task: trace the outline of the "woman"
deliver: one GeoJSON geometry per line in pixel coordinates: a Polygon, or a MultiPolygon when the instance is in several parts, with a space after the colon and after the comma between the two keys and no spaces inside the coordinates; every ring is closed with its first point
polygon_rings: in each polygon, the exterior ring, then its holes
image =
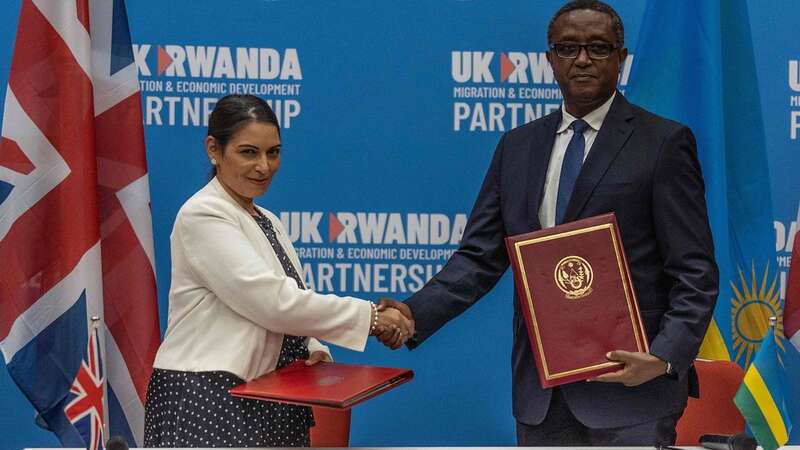
{"type": "Polygon", "coordinates": [[[315,338],[362,352],[368,336],[395,329],[396,339],[405,340],[413,330],[411,325],[396,309],[378,310],[373,303],[355,298],[319,294],[305,288],[299,274],[300,263],[285,230],[276,215],[255,205],[252,199],[266,192],[281,164],[280,126],[272,109],[259,97],[229,95],[220,100],[211,114],[205,146],[215,177],[180,208],[171,237],[172,277],[169,299],[169,325],[156,357],[146,400],[145,447],[237,446],[278,447],[309,446],[309,428],[314,425],[310,408],[230,397],[227,389],[299,359],[309,364],[331,359],[328,349],[315,338]]]}

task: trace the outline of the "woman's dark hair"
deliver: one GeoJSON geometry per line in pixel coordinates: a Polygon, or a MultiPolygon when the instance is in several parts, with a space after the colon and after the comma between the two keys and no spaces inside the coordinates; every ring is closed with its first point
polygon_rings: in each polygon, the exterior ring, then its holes
{"type": "MultiPolygon", "coordinates": [[[[207,135],[214,138],[221,153],[232,137],[245,126],[252,122],[260,122],[274,125],[277,129],[280,137],[280,128],[277,117],[265,100],[252,95],[226,95],[218,101],[210,115],[207,135]]],[[[216,172],[215,166],[212,170],[212,178],[216,172]]]]}

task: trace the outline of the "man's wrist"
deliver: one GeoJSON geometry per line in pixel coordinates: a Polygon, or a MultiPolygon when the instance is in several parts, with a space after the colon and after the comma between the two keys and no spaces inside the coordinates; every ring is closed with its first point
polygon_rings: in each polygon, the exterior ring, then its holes
{"type": "Polygon", "coordinates": [[[665,361],[665,376],[670,379],[677,379],[680,377],[679,376],[676,369],[672,363],[668,361],[665,361]]]}
{"type": "Polygon", "coordinates": [[[657,355],[650,353],[651,356],[655,357],[658,361],[662,363],[663,371],[663,375],[666,375],[668,377],[676,377],[676,370],[674,366],[673,366],[671,362],[657,355]]]}

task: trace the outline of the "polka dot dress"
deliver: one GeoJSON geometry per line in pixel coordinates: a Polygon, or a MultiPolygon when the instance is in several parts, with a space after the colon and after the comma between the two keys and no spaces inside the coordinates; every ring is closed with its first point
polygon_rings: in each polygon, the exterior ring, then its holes
{"type": "Polygon", "coordinates": [[[187,372],[155,369],[150,381],[146,402],[145,433],[144,447],[309,447],[309,429],[313,421],[309,408],[233,397],[228,393],[228,389],[244,382],[233,374],[221,371],[207,372],[187,372]]]}
{"type": "MultiPolygon", "coordinates": [[[[228,392],[231,387],[241,384],[243,380],[231,373],[222,371],[190,372],[154,369],[147,389],[144,447],[309,447],[309,428],[315,424],[310,407],[306,407],[232,397],[228,392]]],[[[271,221],[260,213],[254,217],[266,235],[282,264],[287,275],[295,279],[300,287],[304,288],[303,283],[277,239],[271,221]]],[[[277,365],[278,369],[298,359],[307,359],[309,354],[303,337],[285,335],[277,365]]]]}

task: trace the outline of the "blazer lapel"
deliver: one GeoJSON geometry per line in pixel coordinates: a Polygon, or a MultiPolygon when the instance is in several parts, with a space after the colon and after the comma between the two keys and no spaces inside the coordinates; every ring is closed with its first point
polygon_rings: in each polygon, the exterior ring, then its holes
{"type": "Polygon", "coordinates": [[[590,197],[592,192],[632,133],[633,127],[629,122],[633,115],[630,105],[618,91],[617,95],[584,163],[575,184],[564,218],[564,222],[573,221],[578,217],[590,197]]]}
{"type": "Polygon", "coordinates": [[[268,239],[260,227],[247,211],[232,198],[224,188],[215,176],[202,190],[208,189],[210,193],[227,201],[234,206],[244,234],[259,254],[267,261],[279,262],[277,256],[274,252],[268,239]]]}
{"type": "Polygon", "coordinates": [[[543,194],[546,175],[558,125],[561,120],[561,112],[558,111],[546,117],[533,132],[531,139],[528,166],[529,172],[528,177],[526,203],[528,214],[527,220],[531,230],[542,229],[539,220],[539,210],[543,194]]]}

